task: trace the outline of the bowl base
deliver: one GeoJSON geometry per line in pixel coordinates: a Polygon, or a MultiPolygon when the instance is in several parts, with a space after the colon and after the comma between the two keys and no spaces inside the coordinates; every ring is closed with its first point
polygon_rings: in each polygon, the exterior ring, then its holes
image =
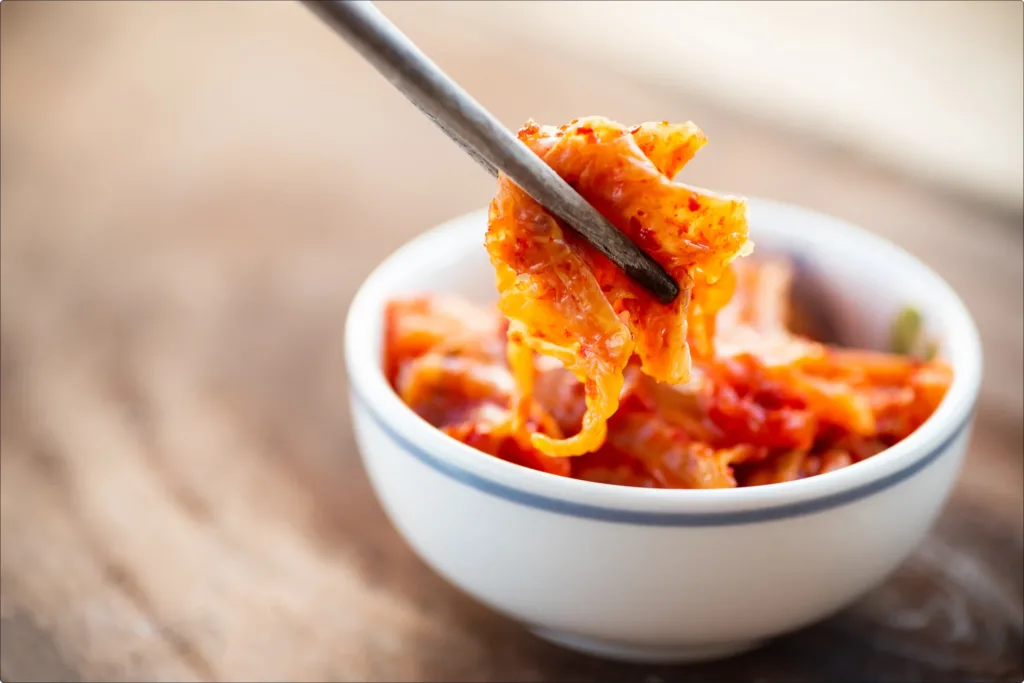
{"type": "Polygon", "coordinates": [[[606,659],[631,663],[664,664],[677,664],[701,662],[725,658],[751,650],[761,645],[762,641],[744,641],[709,644],[658,646],[633,645],[612,642],[541,628],[531,628],[534,634],[547,641],[574,651],[606,659]]]}

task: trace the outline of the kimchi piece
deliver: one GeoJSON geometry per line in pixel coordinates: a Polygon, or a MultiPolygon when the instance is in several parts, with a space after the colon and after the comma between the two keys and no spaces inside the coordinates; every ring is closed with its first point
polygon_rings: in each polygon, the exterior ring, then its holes
{"type": "MultiPolygon", "coordinates": [[[[479,308],[452,297],[412,296],[390,301],[385,310],[384,341],[384,368],[389,381],[401,399],[418,415],[445,433],[487,454],[535,469],[565,476],[571,473],[566,459],[548,457],[535,449],[520,435],[513,433],[511,409],[515,385],[505,359],[506,322],[497,310],[479,308]]],[[[560,435],[559,427],[549,416],[536,411],[525,421],[530,430],[560,435]]]]}
{"type": "Polygon", "coordinates": [[[499,311],[441,297],[417,296],[394,300],[386,310],[384,367],[397,394],[423,418],[452,437],[492,457],[548,473],[606,484],[656,488],[726,488],[774,484],[825,474],[868,459],[912,434],[937,408],[954,379],[946,363],[908,354],[837,347],[793,331],[811,329],[792,295],[794,270],[788,260],[763,256],[739,259],[728,268],[730,299],[712,320],[711,356],[695,356],[688,383],[665,383],[645,371],[638,353],[624,363],[617,410],[607,421],[607,435],[595,450],[577,457],[552,457],[536,447],[531,436],[539,433],[556,440],[581,431],[590,409],[587,400],[588,384],[555,356],[537,355],[526,345],[506,349],[505,340],[515,321],[507,322],[499,311]],[[531,361],[529,403],[518,400],[514,355],[524,349],[531,361]]]}
{"type": "Polygon", "coordinates": [[[793,317],[790,307],[793,270],[790,262],[776,258],[734,263],[736,282],[734,298],[723,310],[717,319],[716,357],[707,364],[708,371],[715,379],[716,400],[711,409],[722,429],[738,442],[752,443],[758,441],[752,432],[773,419],[789,426],[789,430],[766,430],[778,444],[806,449],[818,437],[821,425],[836,427],[845,433],[866,438],[880,438],[892,444],[910,434],[934,411],[952,380],[951,370],[942,363],[931,363],[906,355],[832,347],[792,333],[789,328],[793,317]],[[803,405],[802,410],[783,410],[788,405],[803,405]]]}
{"type": "Polygon", "coordinates": [[[607,438],[608,420],[618,408],[626,367],[635,355],[643,373],[663,382],[685,383],[691,375],[691,345],[698,358],[712,354],[715,315],[729,299],[734,283],[727,267],[734,259],[749,250],[744,201],[677,183],[672,179],[705,143],[705,137],[694,124],[648,123],[630,129],[598,116],[556,127],[526,123],[517,136],[613,224],[668,271],[679,284],[682,292],[674,302],[664,305],[638,286],[580,237],[562,225],[507,177],[499,176],[497,193],[491,204],[485,244],[496,273],[500,310],[508,319],[508,358],[516,384],[513,429],[523,431],[534,404],[535,352],[555,359],[583,385],[584,412],[577,432],[562,437],[544,431],[530,434],[530,444],[548,456],[576,456],[599,450],[607,438]]]}

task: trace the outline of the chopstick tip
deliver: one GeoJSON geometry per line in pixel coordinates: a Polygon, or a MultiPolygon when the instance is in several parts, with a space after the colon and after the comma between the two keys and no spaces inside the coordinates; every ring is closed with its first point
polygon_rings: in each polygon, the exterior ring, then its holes
{"type": "Polygon", "coordinates": [[[634,267],[623,269],[628,276],[646,289],[660,302],[664,304],[671,304],[680,295],[680,288],[677,282],[658,263],[641,263],[634,267]]]}

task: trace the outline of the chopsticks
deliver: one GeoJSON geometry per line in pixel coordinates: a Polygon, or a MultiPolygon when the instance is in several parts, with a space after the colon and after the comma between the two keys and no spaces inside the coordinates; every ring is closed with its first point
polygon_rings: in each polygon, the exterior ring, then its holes
{"type": "Polygon", "coordinates": [[[661,266],[609,222],[558,175],[427,57],[368,0],[302,0],[304,4],[334,29],[435,124],[492,175],[502,172],[561,221],[572,228],[632,279],[665,304],[672,301],[679,295],[679,286],[661,266]]]}

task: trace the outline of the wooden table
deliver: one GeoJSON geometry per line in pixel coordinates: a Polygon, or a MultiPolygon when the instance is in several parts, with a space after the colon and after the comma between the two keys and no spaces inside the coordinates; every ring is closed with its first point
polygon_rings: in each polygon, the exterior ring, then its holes
{"type": "Polygon", "coordinates": [[[2,562],[0,677],[4,680],[630,680],[885,681],[1022,680],[1022,255],[1021,216],[997,216],[952,193],[916,185],[835,150],[817,149],[782,131],[767,130],[674,92],[592,71],[581,61],[475,37],[460,42],[409,32],[511,127],[531,116],[550,123],[598,112],[621,120],[694,119],[712,140],[684,177],[697,184],[810,205],[866,225],[916,252],[960,289],[984,335],[987,369],[975,439],[956,493],[934,532],[893,579],[835,618],[735,660],[687,668],[624,666],[561,651],[461,595],[426,568],[391,529],[370,491],[352,442],[340,355],[344,314],[356,286],[379,260],[418,231],[487,202],[493,183],[302,9],[286,3],[32,3],[2,3],[2,326],[0,332],[2,562]]]}

